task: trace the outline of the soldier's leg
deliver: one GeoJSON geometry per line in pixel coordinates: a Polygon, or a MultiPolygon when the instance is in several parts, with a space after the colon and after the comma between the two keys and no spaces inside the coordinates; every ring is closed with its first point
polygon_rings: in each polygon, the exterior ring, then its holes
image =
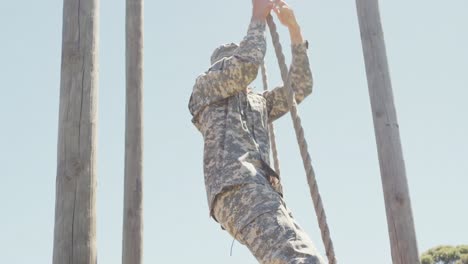
{"type": "Polygon", "coordinates": [[[312,242],[304,232],[296,223],[285,207],[281,197],[269,186],[258,184],[246,184],[248,185],[237,186],[219,195],[214,206],[214,215],[219,223],[234,237],[241,243],[247,246],[261,264],[307,264],[324,263],[319,259],[318,254],[312,242]]]}
{"type": "Polygon", "coordinates": [[[274,191],[270,186],[261,185],[261,184],[253,183],[235,186],[220,194],[218,194],[215,200],[213,208],[213,215],[223,228],[229,232],[232,236],[236,236],[240,230],[261,214],[268,212],[277,210],[282,203],[280,195],[274,191]]]}
{"type": "Polygon", "coordinates": [[[282,205],[278,210],[260,215],[256,219],[241,230],[238,239],[248,247],[260,263],[267,264],[320,264],[325,263],[316,250],[312,242],[305,232],[300,228],[288,212],[286,208],[282,205]]]}

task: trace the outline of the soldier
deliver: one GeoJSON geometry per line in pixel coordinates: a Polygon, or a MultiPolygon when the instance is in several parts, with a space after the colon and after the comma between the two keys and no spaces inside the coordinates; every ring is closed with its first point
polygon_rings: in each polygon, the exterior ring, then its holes
{"type": "Polygon", "coordinates": [[[266,49],[265,27],[267,15],[273,10],[283,25],[289,29],[292,46],[292,63],[290,71],[291,85],[295,92],[295,98],[298,104],[312,92],[312,77],[307,54],[308,42],[304,41],[298,24],[292,10],[284,1],[252,0],[253,8],[252,18],[246,35],[239,45],[232,43],[223,45],[215,50],[211,58],[211,68],[197,78],[190,98],[189,109],[193,117],[192,121],[204,138],[204,172],[210,215],[239,242],[247,246],[260,263],[270,264],[303,263],[307,264],[324,263],[309,238],[296,223],[282,199],[282,189],[279,175],[269,166],[269,137],[268,124],[279,118],[289,111],[286,87],[281,86],[262,94],[255,93],[247,86],[256,78],[259,67],[263,61],[266,49]]]}

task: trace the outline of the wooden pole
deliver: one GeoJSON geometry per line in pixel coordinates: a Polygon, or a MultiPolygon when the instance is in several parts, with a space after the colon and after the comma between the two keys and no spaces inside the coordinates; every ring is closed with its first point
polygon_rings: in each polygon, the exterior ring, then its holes
{"type": "Polygon", "coordinates": [[[98,50],[98,0],[64,0],[63,11],[62,53],[60,95],[58,145],[54,238],[53,264],[71,263],[90,264],[96,264],[96,217],[95,204],[96,182],[96,140],[98,72],[98,62],[97,58],[98,50]]]}
{"type": "Polygon", "coordinates": [[[393,263],[398,264],[412,264],[419,263],[419,257],[413,219],[408,186],[405,169],[398,124],[391,83],[382,28],[379,11],[378,0],[356,0],[364,56],[374,124],[384,195],[393,263]]]}
{"type": "Polygon", "coordinates": [[[138,264],[142,263],[142,245],[143,223],[142,218],[143,206],[142,177],[143,165],[143,119],[142,115],[143,103],[142,99],[143,95],[143,0],[126,0],[126,112],[125,155],[124,207],[122,264],[138,264]]]}

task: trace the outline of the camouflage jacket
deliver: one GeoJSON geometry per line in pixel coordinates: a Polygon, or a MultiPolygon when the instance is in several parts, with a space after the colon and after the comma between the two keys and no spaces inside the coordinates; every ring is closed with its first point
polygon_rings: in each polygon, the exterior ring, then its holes
{"type": "MultiPolygon", "coordinates": [[[[233,56],[218,61],[206,72],[200,75],[196,80],[189,103],[189,109],[193,117],[192,121],[204,137],[204,168],[205,182],[210,212],[216,195],[230,187],[247,183],[269,184],[268,177],[279,177],[270,166],[270,148],[268,124],[280,117],[289,111],[287,96],[287,90],[282,86],[260,94],[254,93],[246,89],[251,82],[255,80],[266,51],[265,23],[257,22],[252,22],[249,27],[248,32],[233,56]]],[[[295,92],[297,102],[299,103],[312,92],[312,79],[307,52],[307,43],[292,45],[291,86],[295,92]]],[[[281,193],[281,186],[278,180],[278,184],[272,184],[275,190],[281,193]]]]}

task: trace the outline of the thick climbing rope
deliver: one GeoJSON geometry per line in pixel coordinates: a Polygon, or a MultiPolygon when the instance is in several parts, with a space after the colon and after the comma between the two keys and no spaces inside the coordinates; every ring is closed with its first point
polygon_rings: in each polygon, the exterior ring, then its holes
{"type": "MultiPolygon", "coordinates": [[[[278,154],[275,134],[274,127],[273,123],[269,123],[269,130],[270,142],[272,153],[274,165],[275,172],[279,175],[280,175],[280,171],[278,154]]],[[[261,69],[262,74],[263,86],[265,91],[269,90],[268,85],[268,79],[267,74],[266,67],[265,63],[263,63],[261,69]]]]}
{"type": "Polygon", "coordinates": [[[320,193],[319,192],[317,183],[312,165],[307,143],[304,134],[304,130],[301,123],[301,119],[298,114],[297,105],[294,92],[291,87],[288,68],[286,64],[285,59],[276,26],[271,15],[268,15],[267,21],[275,50],[284,84],[289,93],[288,97],[289,101],[290,111],[292,119],[304,166],[306,173],[308,183],[316,214],[321,233],[322,240],[324,244],[329,264],[335,264],[337,263],[328,225],[320,193]]]}

